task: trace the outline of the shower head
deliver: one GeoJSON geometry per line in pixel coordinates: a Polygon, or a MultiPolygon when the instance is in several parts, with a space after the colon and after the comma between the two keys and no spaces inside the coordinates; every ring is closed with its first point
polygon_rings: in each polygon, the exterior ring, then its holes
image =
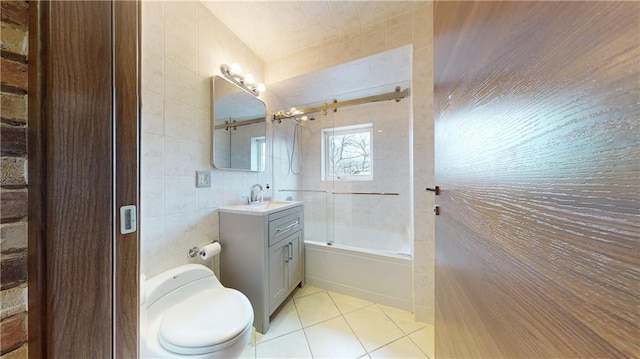
{"type": "MultiPolygon", "coordinates": [[[[298,125],[302,125],[307,121],[315,121],[315,117],[309,117],[305,115],[301,115],[303,116],[298,116],[286,117],[290,120],[298,125]]],[[[277,120],[280,121],[282,120],[277,120]]]]}
{"type": "Polygon", "coordinates": [[[305,120],[301,118],[297,117],[290,117],[289,119],[297,125],[302,125],[305,120]]]}
{"type": "Polygon", "coordinates": [[[312,121],[316,119],[313,117],[309,118],[308,116],[304,115],[302,116],[290,117],[289,119],[296,123],[296,124],[301,125],[305,122],[309,120],[311,120],[312,121]]]}

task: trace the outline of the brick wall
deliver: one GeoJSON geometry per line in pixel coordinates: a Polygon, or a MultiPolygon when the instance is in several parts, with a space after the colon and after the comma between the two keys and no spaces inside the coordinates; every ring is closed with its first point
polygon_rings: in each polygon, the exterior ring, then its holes
{"type": "Polygon", "coordinates": [[[2,1],[0,10],[1,24],[1,57],[0,80],[1,84],[0,137],[0,287],[0,354],[2,359],[27,358],[27,199],[26,176],[27,146],[27,75],[28,33],[28,3],[24,1],[2,1]]]}

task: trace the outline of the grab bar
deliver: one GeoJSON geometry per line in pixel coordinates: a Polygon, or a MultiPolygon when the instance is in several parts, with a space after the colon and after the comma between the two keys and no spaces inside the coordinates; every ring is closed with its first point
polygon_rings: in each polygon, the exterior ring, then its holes
{"type": "Polygon", "coordinates": [[[343,194],[356,195],[375,195],[394,196],[398,196],[399,194],[400,193],[388,192],[340,192],[324,190],[296,190],[286,189],[282,189],[278,191],[281,192],[302,192],[323,193],[327,193],[343,195],[343,194]]]}

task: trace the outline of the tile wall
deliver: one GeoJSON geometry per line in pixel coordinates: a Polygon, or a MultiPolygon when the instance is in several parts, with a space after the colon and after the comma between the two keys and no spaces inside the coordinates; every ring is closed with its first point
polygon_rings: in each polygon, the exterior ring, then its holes
{"type": "Polygon", "coordinates": [[[413,136],[410,143],[413,148],[414,190],[413,217],[414,231],[414,310],[416,319],[432,324],[434,319],[434,256],[435,244],[434,219],[432,211],[434,200],[433,194],[424,191],[425,187],[434,185],[433,128],[433,55],[433,4],[429,1],[420,1],[412,2],[401,1],[394,4],[407,10],[403,13],[389,18],[383,23],[375,24],[354,32],[312,47],[301,50],[266,63],[266,80],[268,84],[309,73],[408,44],[413,46],[411,97],[413,121],[413,136]]]}
{"type": "MultiPolygon", "coordinates": [[[[210,119],[211,113],[211,76],[219,74],[219,64],[237,62],[243,67],[243,71],[252,73],[258,81],[264,79],[264,62],[256,55],[201,4],[195,1],[166,2],[144,1],[142,5],[142,87],[141,210],[142,223],[141,228],[141,271],[149,277],[181,264],[202,262],[185,256],[188,248],[203,245],[218,238],[218,206],[238,203],[243,195],[248,195],[249,187],[255,183],[265,185],[271,181],[270,160],[265,171],[260,173],[215,170],[210,163],[211,149],[210,119]],[[195,188],[195,170],[212,171],[212,188],[195,188]]],[[[218,270],[217,257],[207,264],[218,270]]]]}

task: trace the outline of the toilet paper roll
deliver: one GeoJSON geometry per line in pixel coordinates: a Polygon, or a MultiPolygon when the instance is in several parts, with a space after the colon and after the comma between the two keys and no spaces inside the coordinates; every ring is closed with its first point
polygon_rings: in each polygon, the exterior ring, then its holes
{"type": "Polygon", "coordinates": [[[201,248],[200,255],[201,260],[206,260],[220,253],[221,249],[220,242],[216,242],[205,246],[201,248]]]}

